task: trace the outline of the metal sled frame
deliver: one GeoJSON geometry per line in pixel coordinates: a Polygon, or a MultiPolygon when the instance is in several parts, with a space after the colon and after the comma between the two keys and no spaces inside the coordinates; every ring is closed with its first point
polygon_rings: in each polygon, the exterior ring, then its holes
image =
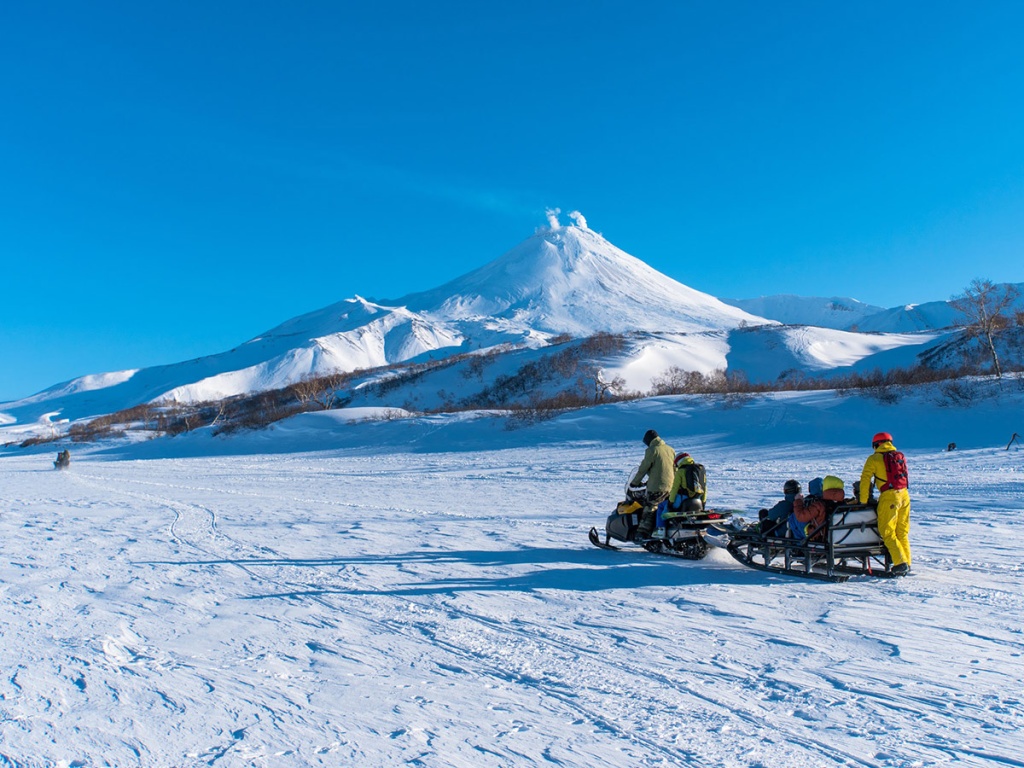
{"type": "Polygon", "coordinates": [[[763,536],[758,532],[739,531],[732,534],[727,549],[734,558],[746,566],[760,570],[834,582],[846,581],[851,575],[865,575],[879,577],[891,577],[891,559],[878,531],[875,507],[871,505],[841,504],[827,517],[822,531],[812,531],[808,539],[802,540],[778,536],[763,536]],[[822,541],[810,541],[819,537],[822,541]]]}

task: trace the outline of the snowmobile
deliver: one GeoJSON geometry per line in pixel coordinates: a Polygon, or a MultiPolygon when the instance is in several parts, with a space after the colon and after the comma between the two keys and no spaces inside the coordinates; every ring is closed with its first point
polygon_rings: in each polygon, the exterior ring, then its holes
{"type": "Polygon", "coordinates": [[[53,463],[55,469],[60,470],[67,469],[70,465],[70,452],[67,450],[63,450],[57,454],[57,458],[53,463]]]}
{"type": "Polygon", "coordinates": [[[627,483],[625,500],[618,503],[615,510],[606,520],[604,542],[595,526],[590,529],[589,540],[596,547],[609,550],[623,549],[610,543],[612,539],[621,542],[635,542],[649,552],[694,560],[702,559],[708,551],[708,543],[705,539],[705,531],[713,524],[726,522],[731,515],[731,511],[704,510],[693,512],[677,512],[668,510],[667,502],[662,503],[657,510],[656,527],[651,537],[637,541],[635,535],[639,526],[645,487],[632,487],[627,483]]]}
{"type": "Polygon", "coordinates": [[[854,498],[839,503],[826,514],[824,523],[817,530],[808,530],[805,538],[796,538],[785,521],[773,530],[761,531],[766,521],[744,526],[717,525],[713,533],[727,538],[726,550],[738,561],[746,566],[760,570],[834,582],[842,582],[854,575],[893,577],[891,559],[878,530],[875,504],[859,504],[854,498]]]}

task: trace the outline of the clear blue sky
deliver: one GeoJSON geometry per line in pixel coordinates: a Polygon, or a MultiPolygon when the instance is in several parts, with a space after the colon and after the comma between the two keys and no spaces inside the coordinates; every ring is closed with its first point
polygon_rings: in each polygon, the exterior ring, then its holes
{"type": "Polygon", "coordinates": [[[228,349],[295,315],[353,296],[392,297],[438,285],[500,256],[544,223],[544,208],[578,209],[612,242],[681,282],[723,298],[770,294],[843,295],[884,306],[949,298],[975,277],[1024,282],[1024,2],[685,2],[298,2],[100,2],[3,3],[0,17],[0,401],[20,397],[77,375],[174,362],[228,349]]]}

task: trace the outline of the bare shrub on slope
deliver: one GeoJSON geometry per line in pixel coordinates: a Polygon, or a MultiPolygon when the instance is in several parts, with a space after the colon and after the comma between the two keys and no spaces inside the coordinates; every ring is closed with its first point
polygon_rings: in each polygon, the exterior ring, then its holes
{"type": "Polygon", "coordinates": [[[1007,329],[1011,322],[1010,309],[1020,294],[1015,285],[997,285],[990,280],[974,279],[964,292],[950,299],[950,305],[963,314],[966,319],[959,323],[968,335],[982,340],[991,359],[993,369],[997,377],[1002,379],[1002,369],[996,347],[995,337],[1007,329]]]}

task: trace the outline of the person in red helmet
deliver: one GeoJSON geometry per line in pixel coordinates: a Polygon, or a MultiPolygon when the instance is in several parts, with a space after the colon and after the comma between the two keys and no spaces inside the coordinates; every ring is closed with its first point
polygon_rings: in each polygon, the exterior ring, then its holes
{"type": "Polygon", "coordinates": [[[707,493],[706,484],[706,472],[704,466],[698,463],[686,452],[681,452],[674,457],[674,478],[669,493],[669,510],[694,513],[703,511],[706,504],[707,493]]]}
{"type": "Polygon", "coordinates": [[[891,433],[881,432],[875,435],[872,441],[874,452],[866,459],[859,486],[859,502],[866,505],[871,494],[872,482],[880,492],[877,504],[877,511],[879,532],[891,556],[893,574],[898,576],[907,575],[911,566],[911,550],[909,540],[910,512],[910,499],[908,487],[908,475],[904,454],[893,446],[891,433]]]}

